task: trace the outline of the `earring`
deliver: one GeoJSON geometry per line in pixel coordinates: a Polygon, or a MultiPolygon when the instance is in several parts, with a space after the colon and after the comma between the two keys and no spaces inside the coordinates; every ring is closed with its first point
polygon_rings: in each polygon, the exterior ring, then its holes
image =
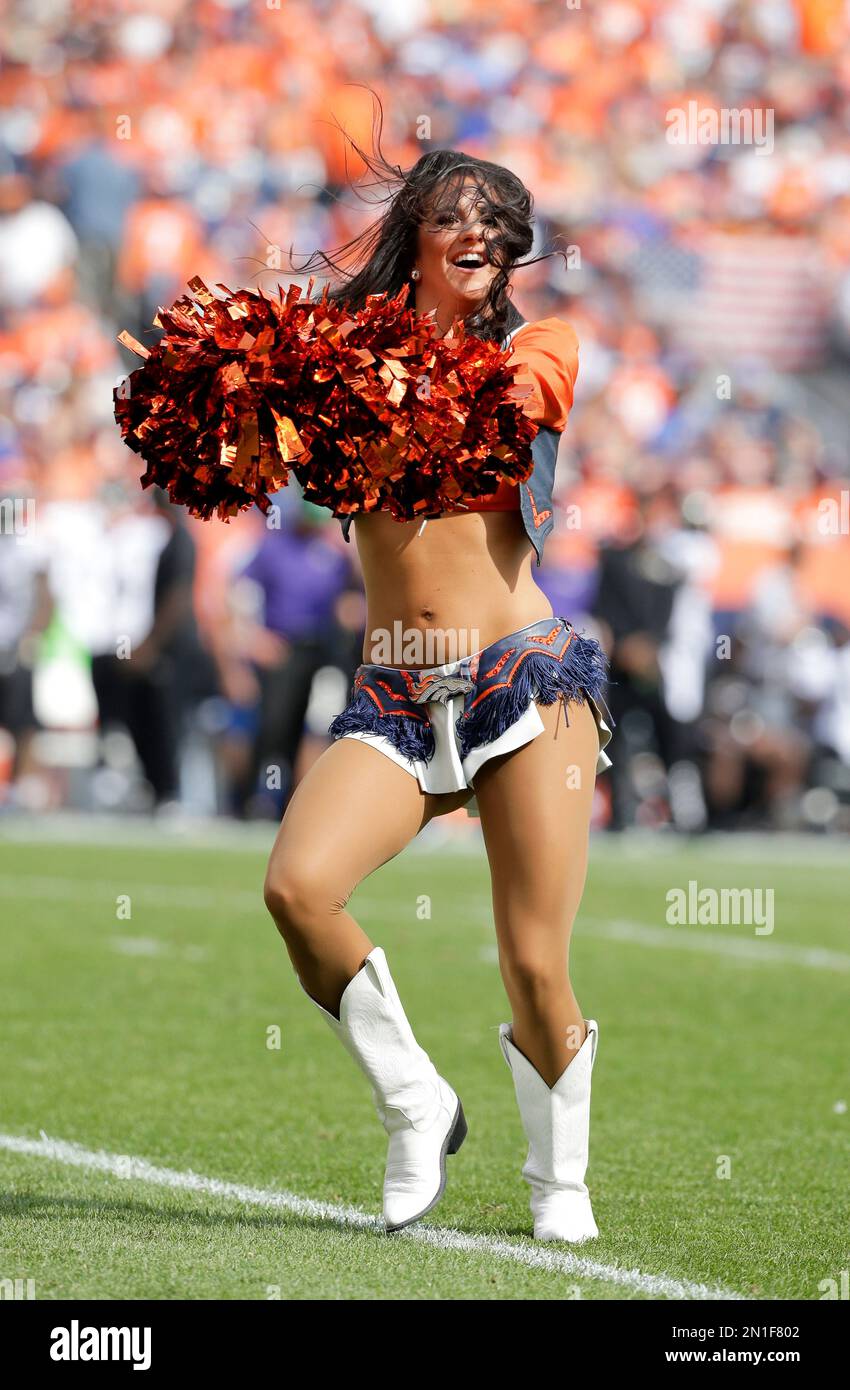
{"type": "Polygon", "coordinates": [[[410,278],[414,281],[419,281],[421,277],[421,272],[417,267],[412,269],[410,278]]]}

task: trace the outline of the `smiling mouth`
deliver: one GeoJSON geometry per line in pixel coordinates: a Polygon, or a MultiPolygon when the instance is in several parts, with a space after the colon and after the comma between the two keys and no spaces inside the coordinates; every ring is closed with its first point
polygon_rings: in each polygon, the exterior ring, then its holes
{"type": "Polygon", "coordinates": [[[473,252],[468,253],[462,253],[451,262],[454,267],[467,271],[474,271],[482,268],[488,263],[488,259],[483,253],[473,252]]]}

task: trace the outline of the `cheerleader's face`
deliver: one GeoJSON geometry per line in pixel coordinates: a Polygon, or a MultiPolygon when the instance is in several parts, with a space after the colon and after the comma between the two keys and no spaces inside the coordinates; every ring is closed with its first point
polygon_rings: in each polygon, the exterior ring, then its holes
{"type": "Polygon", "coordinates": [[[454,205],[449,204],[442,211],[438,205],[419,229],[417,265],[422,277],[417,283],[417,303],[427,308],[454,303],[461,314],[465,315],[484,298],[499,269],[491,260],[489,241],[497,224],[492,210],[481,197],[475,184],[466,185],[454,205]]]}

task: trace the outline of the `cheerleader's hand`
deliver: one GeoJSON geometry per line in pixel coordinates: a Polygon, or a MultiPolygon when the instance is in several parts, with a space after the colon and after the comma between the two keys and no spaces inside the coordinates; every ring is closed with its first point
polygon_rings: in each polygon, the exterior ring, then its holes
{"type": "Polygon", "coordinates": [[[232,704],[239,707],[253,707],[260,699],[260,685],[255,673],[247,666],[241,663],[235,662],[226,665],[220,673],[222,689],[226,699],[232,704]]]}
{"type": "Polygon", "coordinates": [[[290,654],[291,646],[283,636],[267,628],[257,627],[252,634],[251,643],[251,657],[258,666],[267,669],[276,667],[282,664],[290,654]]]}

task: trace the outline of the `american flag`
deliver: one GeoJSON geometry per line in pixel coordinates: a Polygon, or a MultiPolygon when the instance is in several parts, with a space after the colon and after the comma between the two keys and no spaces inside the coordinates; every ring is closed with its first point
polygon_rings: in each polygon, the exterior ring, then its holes
{"type": "Polygon", "coordinates": [[[817,366],[827,346],[830,311],[829,278],[818,242],[811,237],[751,232],[737,234],[707,230],[689,238],[701,264],[697,288],[680,303],[675,328],[676,337],[702,360],[723,361],[758,359],[786,372],[817,366]]]}

